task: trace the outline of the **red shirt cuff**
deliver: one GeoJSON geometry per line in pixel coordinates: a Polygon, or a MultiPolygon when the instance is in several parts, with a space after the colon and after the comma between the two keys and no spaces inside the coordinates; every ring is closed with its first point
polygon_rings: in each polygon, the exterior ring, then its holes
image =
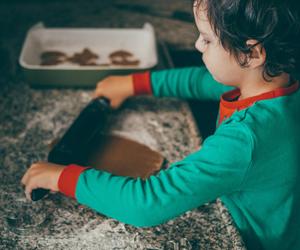
{"type": "Polygon", "coordinates": [[[58,184],[59,191],[70,197],[75,198],[75,194],[77,182],[80,175],[84,170],[88,169],[88,167],[84,167],[73,164],[72,164],[65,167],[59,177],[58,184]]]}
{"type": "Polygon", "coordinates": [[[151,95],[152,93],[152,89],[150,75],[150,71],[145,71],[147,72],[132,74],[133,79],[134,95],[142,95],[146,94],[151,95]]]}

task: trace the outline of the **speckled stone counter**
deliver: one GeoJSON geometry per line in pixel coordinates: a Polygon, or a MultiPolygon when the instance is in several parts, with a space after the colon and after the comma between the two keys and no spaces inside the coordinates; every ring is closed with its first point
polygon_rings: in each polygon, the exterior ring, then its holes
{"type": "MultiPolygon", "coordinates": [[[[44,90],[31,89],[23,80],[16,63],[20,47],[23,41],[26,30],[37,21],[45,19],[50,25],[79,26],[141,26],[137,22],[151,21],[156,27],[159,38],[172,39],[173,34],[164,34],[170,25],[177,25],[180,31],[188,33],[185,29],[193,25],[176,21],[154,17],[114,10],[115,19],[109,18],[113,9],[108,3],[102,2],[106,9],[96,2],[82,3],[67,2],[60,6],[55,0],[53,4],[47,4],[47,12],[43,12],[42,4],[3,4],[0,9],[2,17],[9,12],[14,20],[1,18],[2,33],[7,35],[6,40],[1,45],[2,53],[8,62],[2,65],[0,99],[0,249],[147,249],[244,249],[243,243],[227,210],[219,200],[199,207],[161,225],[149,228],[136,228],[106,217],[60,194],[51,194],[45,199],[34,204],[29,202],[25,212],[24,207],[17,207],[18,202],[25,203],[20,179],[30,164],[36,161],[46,159],[49,145],[54,138],[61,136],[80,111],[90,100],[91,90],[52,89],[44,90]],[[16,212],[37,216],[31,218],[36,225],[21,231],[9,216],[16,212]]],[[[196,128],[194,120],[186,102],[171,98],[159,99],[151,97],[136,97],[130,99],[118,110],[113,113],[110,119],[111,128],[109,132],[123,135],[143,143],[160,152],[171,162],[179,160],[200,147],[201,137],[196,128]]],[[[188,1],[165,1],[165,3],[151,0],[151,7],[156,8],[160,7],[166,10],[174,8],[191,8],[188,1]]],[[[176,45],[187,47],[191,45],[192,32],[181,41],[182,37],[171,41],[176,45]]]]}

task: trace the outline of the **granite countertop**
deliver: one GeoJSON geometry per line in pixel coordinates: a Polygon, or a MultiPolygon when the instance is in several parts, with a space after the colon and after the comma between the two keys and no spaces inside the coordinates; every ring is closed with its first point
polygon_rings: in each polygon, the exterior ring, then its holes
{"type": "MultiPolygon", "coordinates": [[[[1,35],[5,34],[5,38],[0,45],[0,53],[7,63],[1,64],[0,95],[0,249],[205,249],[245,249],[242,240],[227,210],[219,200],[201,206],[161,225],[148,228],[136,228],[106,217],[60,194],[50,194],[47,198],[33,204],[25,202],[20,179],[30,164],[39,160],[45,160],[52,140],[61,136],[83,107],[89,102],[91,90],[74,89],[34,89],[29,87],[16,64],[26,30],[38,21],[44,21],[48,26],[99,27],[141,27],[144,22],[149,21],[153,24],[160,39],[179,47],[188,47],[193,45],[193,23],[139,13],[125,8],[122,4],[142,3],[138,1],[114,1],[115,7],[108,2],[99,3],[95,1],[81,2],[66,1],[61,5],[57,0],[44,5],[34,0],[32,4],[16,3],[0,3],[0,13],[1,35]],[[30,215],[33,227],[21,230],[11,216],[17,211],[21,215],[30,215]],[[178,31],[170,30],[170,27],[177,27],[178,31]],[[178,32],[182,32],[183,36],[177,36],[178,32]],[[113,12],[115,18],[110,18],[113,12]]],[[[172,163],[200,148],[201,138],[192,115],[186,102],[173,98],[135,97],[126,101],[124,105],[111,116],[111,133],[121,134],[145,144],[161,153],[172,163]]],[[[178,9],[189,11],[191,6],[183,0],[162,2],[156,1],[142,1],[154,10],[160,8],[160,15],[167,16],[169,12],[178,9]]]]}

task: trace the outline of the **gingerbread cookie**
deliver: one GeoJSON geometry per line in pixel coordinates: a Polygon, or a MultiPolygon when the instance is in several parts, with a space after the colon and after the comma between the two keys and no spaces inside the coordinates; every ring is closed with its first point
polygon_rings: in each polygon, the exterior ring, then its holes
{"type": "Polygon", "coordinates": [[[75,63],[83,66],[88,65],[97,65],[95,61],[95,59],[98,59],[99,57],[97,54],[93,53],[90,49],[86,48],[81,52],[80,53],[76,53],[71,57],[68,58],[69,61],[73,63],[75,63]]]}
{"type": "Polygon", "coordinates": [[[65,53],[58,51],[44,51],[40,56],[41,61],[41,65],[56,65],[61,63],[67,60],[67,55],[65,53]]]}
{"type": "Polygon", "coordinates": [[[135,66],[139,65],[140,61],[136,59],[132,60],[133,54],[127,51],[123,50],[119,50],[110,54],[109,57],[112,63],[112,64],[122,66],[135,66]]]}

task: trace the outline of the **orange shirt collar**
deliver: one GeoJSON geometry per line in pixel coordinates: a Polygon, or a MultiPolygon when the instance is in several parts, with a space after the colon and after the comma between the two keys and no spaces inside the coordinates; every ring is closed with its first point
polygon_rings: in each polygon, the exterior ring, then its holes
{"type": "Polygon", "coordinates": [[[262,100],[274,98],[276,97],[288,95],[297,91],[299,87],[299,83],[298,81],[288,87],[284,87],[280,88],[261,94],[241,100],[234,101],[230,101],[240,96],[240,91],[239,89],[235,89],[231,91],[225,93],[221,96],[218,125],[219,124],[223,121],[223,120],[228,118],[237,110],[241,110],[246,108],[250,106],[257,101],[262,100]]]}
{"type": "Polygon", "coordinates": [[[284,87],[280,88],[261,94],[241,100],[233,101],[229,101],[239,96],[240,95],[240,91],[239,89],[235,89],[231,91],[224,93],[221,98],[221,102],[225,107],[235,109],[245,108],[251,105],[255,102],[261,100],[269,99],[277,97],[282,96],[288,95],[298,90],[299,86],[299,82],[298,81],[288,87],[284,87]]]}

